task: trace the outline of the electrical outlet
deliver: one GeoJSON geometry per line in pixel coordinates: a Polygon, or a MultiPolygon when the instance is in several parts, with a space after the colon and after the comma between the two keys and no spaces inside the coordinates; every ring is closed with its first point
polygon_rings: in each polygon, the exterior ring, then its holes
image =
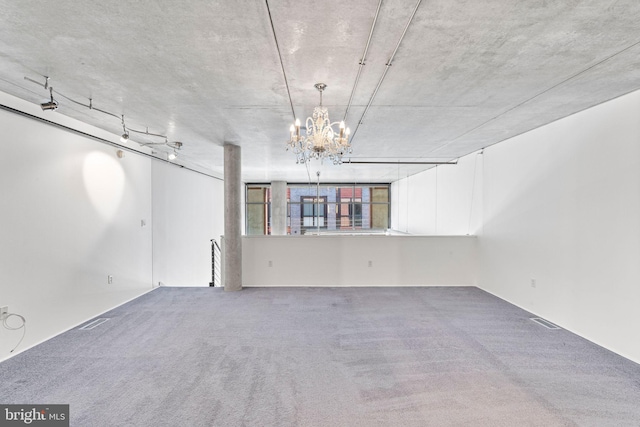
{"type": "Polygon", "coordinates": [[[536,284],[536,279],[531,279],[531,286],[532,288],[536,288],[537,282],[536,284]]]}
{"type": "Polygon", "coordinates": [[[369,260],[368,263],[368,267],[372,267],[372,263],[373,264],[371,260],[369,260]]]}
{"type": "Polygon", "coordinates": [[[8,306],[2,306],[4,307],[0,307],[0,320],[4,320],[7,316],[9,312],[8,310],[8,306]]]}
{"type": "Polygon", "coordinates": [[[268,267],[273,267],[273,262],[274,261],[270,260],[268,262],[268,267]]]}
{"type": "Polygon", "coordinates": [[[113,276],[112,275],[108,275],[108,284],[112,284],[113,280],[113,276]]]}

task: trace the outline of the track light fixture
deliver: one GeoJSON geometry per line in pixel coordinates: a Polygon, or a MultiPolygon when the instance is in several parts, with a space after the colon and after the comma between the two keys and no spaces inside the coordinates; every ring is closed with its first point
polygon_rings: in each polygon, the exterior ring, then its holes
{"type": "MultiPolygon", "coordinates": [[[[178,156],[177,150],[180,150],[183,145],[183,143],[179,141],[175,141],[169,142],[165,136],[165,141],[156,143],[138,143],[141,145],[147,147],[152,146],[156,146],[161,145],[169,147],[173,149],[173,151],[167,154],[167,160],[171,161],[175,160],[178,156]]],[[[145,132],[140,132],[141,133],[154,136],[161,136],[145,132]]],[[[139,132],[132,129],[127,129],[133,132],[139,132]]]]}
{"type": "Polygon", "coordinates": [[[58,108],[58,104],[54,99],[53,101],[41,103],[41,105],[40,105],[43,111],[52,110],[52,111],[57,109],[58,108]]]}
{"type": "Polygon", "coordinates": [[[123,143],[127,143],[129,139],[129,133],[126,128],[124,119],[124,115],[121,116],[122,121],[123,133],[120,139],[121,142],[123,143]]]}
{"type": "Polygon", "coordinates": [[[178,156],[178,154],[176,150],[178,150],[183,146],[182,142],[176,141],[172,142],[168,142],[165,144],[173,148],[173,152],[168,154],[168,159],[171,161],[175,160],[178,156]]]}
{"type": "MultiPolygon", "coordinates": [[[[93,106],[91,97],[88,104],[75,100],[66,96],[58,91],[56,91],[56,94],[75,104],[121,119],[123,132],[120,138],[121,143],[127,143],[130,139],[131,132],[149,137],[163,138],[164,142],[138,142],[139,145],[144,147],[162,145],[173,149],[173,152],[168,154],[169,160],[175,160],[177,157],[177,150],[181,149],[183,143],[177,141],[169,142],[166,135],[149,132],[148,126],[145,130],[138,130],[127,127],[125,123],[124,115],[117,115],[108,111],[97,108],[93,106]]],[[[50,92],[50,101],[44,102],[40,104],[43,111],[48,110],[57,110],[58,104],[53,97],[53,88],[49,84],[49,76],[43,76],[45,80],[44,84],[28,77],[24,75],[24,79],[43,87],[50,92]]]]}
{"type": "Polygon", "coordinates": [[[54,100],[53,95],[53,87],[49,87],[50,91],[50,101],[44,102],[40,104],[41,107],[43,111],[52,110],[56,110],[58,107],[58,102],[54,100]]]}

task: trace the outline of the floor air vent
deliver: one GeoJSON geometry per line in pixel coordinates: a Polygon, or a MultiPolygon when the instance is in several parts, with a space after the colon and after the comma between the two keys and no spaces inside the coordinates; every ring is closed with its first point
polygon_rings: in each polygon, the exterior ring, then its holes
{"type": "Polygon", "coordinates": [[[540,318],[530,318],[530,320],[531,320],[538,324],[543,326],[548,329],[556,330],[561,329],[560,327],[544,319],[540,318]]]}
{"type": "Polygon", "coordinates": [[[98,318],[85,325],[78,329],[83,330],[90,330],[95,328],[101,325],[109,320],[108,318],[98,318]]]}

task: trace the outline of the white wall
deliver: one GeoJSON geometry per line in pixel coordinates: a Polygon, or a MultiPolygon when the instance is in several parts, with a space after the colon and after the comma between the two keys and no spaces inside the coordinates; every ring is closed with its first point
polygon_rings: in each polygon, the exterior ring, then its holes
{"type": "Polygon", "coordinates": [[[372,235],[366,236],[243,236],[243,286],[360,286],[475,285],[476,238],[463,236],[454,237],[398,236],[385,236],[372,235]]]}
{"type": "Polygon", "coordinates": [[[482,288],[603,346],[640,363],[640,197],[640,92],[636,92],[574,115],[485,149],[482,155],[473,154],[461,159],[457,166],[441,166],[393,183],[393,226],[396,230],[417,234],[478,234],[478,285],[482,288]],[[474,176],[476,181],[473,200],[470,195],[474,176]]]}
{"type": "MultiPolygon", "coordinates": [[[[208,286],[211,276],[210,238],[219,240],[223,230],[223,182],[219,180],[130,152],[118,159],[117,149],[90,138],[0,109],[0,126],[4,159],[0,174],[4,188],[0,213],[0,306],[9,306],[9,311],[23,315],[27,321],[27,334],[17,352],[39,343],[150,290],[159,283],[176,286],[208,286]],[[108,285],[108,275],[114,278],[108,285]]],[[[114,142],[119,137],[54,112],[43,112],[36,106],[0,92],[0,103],[114,142]]],[[[0,326],[0,360],[10,356],[9,351],[20,339],[22,331],[8,331],[0,326]]],[[[9,324],[20,324],[13,317],[9,324]]]]}
{"type": "Polygon", "coordinates": [[[167,286],[208,286],[211,281],[211,239],[215,239],[220,245],[220,236],[224,234],[223,181],[157,161],[152,164],[154,230],[153,228],[153,283],[157,286],[159,282],[167,286]]]}
{"type": "MultiPolygon", "coordinates": [[[[116,155],[116,149],[71,132],[5,111],[0,109],[0,121],[2,152],[0,179],[3,187],[0,210],[0,306],[9,306],[9,311],[23,315],[27,323],[26,337],[16,352],[34,345],[151,289],[151,201],[150,160],[134,154],[127,154],[120,160],[116,155]],[[113,284],[107,284],[107,275],[113,275],[113,284]],[[147,227],[141,227],[141,220],[147,221],[147,227]]],[[[22,331],[8,331],[0,326],[0,360],[6,358],[20,338],[22,331]]],[[[0,102],[45,117],[38,107],[1,94],[0,102]]],[[[97,134],[104,132],[68,119],[61,120],[97,134]]],[[[47,118],[59,118],[59,113],[49,112],[47,118]]]]}
{"type": "Polygon", "coordinates": [[[640,362],[640,207],[640,91],[574,115],[486,149],[484,153],[484,227],[479,239],[480,287],[635,361],[640,362]],[[531,279],[536,279],[536,288],[531,287],[531,279]]]}
{"type": "Polygon", "coordinates": [[[475,234],[481,226],[482,200],[482,165],[481,154],[474,154],[460,158],[457,165],[441,165],[392,183],[392,229],[403,232],[420,235],[460,235],[475,234]]]}

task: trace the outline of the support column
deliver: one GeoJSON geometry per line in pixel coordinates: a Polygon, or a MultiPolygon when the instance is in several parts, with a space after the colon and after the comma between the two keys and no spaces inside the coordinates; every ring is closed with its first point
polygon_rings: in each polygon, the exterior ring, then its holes
{"type": "Polygon", "coordinates": [[[287,183],[283,181],[275,181],[271,183],[271,235],[287,235],[287,228],[286,224],[287,216],[287,183]]]}
{"type": "Polygon", "coordinates": [[[241,148],[237,145],[224,145],[224,258],[224,287],[225,291],[237,291],[242,289],[242,251],[241,228],[241,191],[242,187],[241,178],[241,148]]]}

